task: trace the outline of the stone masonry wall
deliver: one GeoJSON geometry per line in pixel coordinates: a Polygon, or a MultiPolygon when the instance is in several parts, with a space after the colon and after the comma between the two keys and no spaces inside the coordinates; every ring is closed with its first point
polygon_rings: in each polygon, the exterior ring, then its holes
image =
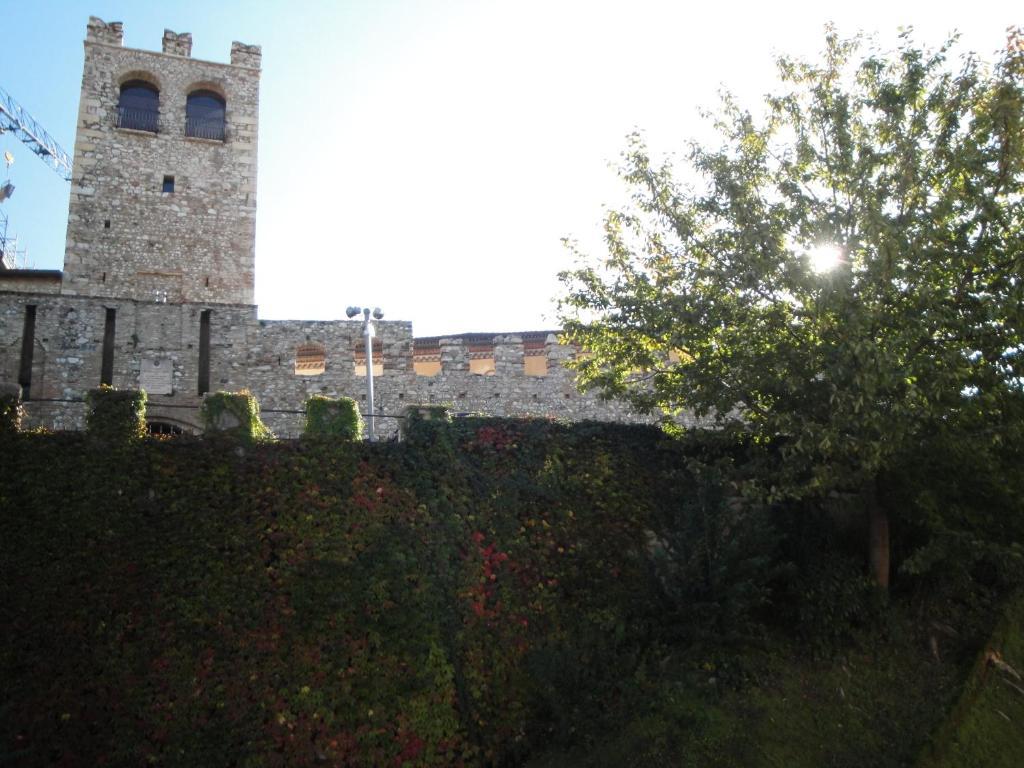
{"type": "Polygon", "coordinates": [[[246,387],[246,337],[256,325],[254,306],[167,304],[70,296],[0,292],[0,381],[17,382],[21,362],[22,336],[27,305],[36,306],[35,339],[29,412],[30,424],[59,429],[80,429],[84,424],[84,409],[79,403],[89,389],[99,386],[101,379],[102,349],[108,308],[116,310],[112,386],[132,390],[164,377],[151,375],[163,371],[173,395],[150,392],[150,418],[174,422],[192,429],[198,428],[197,411],[201,399],[198,392],[200,312],[211,311],[210,390],[236,390],[246,387]],[[148,379],[143,380],[143,366],[148,369],[148,379]]]}
{"type": "MultiPolygon", "coordinates": [[[[210,391],[250,389],[261,403],[265,421],[279,437],[297,437],[303,429],[305,399],[315,394],[352,397],[365,406],[365,376],[356,374],[355,352],[362,339],[362,321],[259,321],[252,305],[174,304],[0,291],[0,381],[18,382],[26,305],[36,306],[31,398],[27,403],[28,425],[59,429],[81,429],[84,425],[84,395],[100,383],[103,339],[108,308],[115,310],[113,387],[127,389],[146,388],[146,382],[167,381],[170,394],[149,391],[148,418],[181,426],[188,431],[200,431],[199,410],[202,398],[198,391],[200,320],[202,311],[210,311],[210,391]],[[324,373],[312,376],[295,374],[296,351],[311,342],[323,345],[326,361],[324,373]]],[[[456,413],[483,413],[505,416],[535,416],[569,420],[591,419],[621,421],[640,420],[623,405],[576,392],[572,374],[561,363],[574,352],[551,339],[547,346],[548,376],[526,376],[522,363],[522,343],[516,335],[495,338],[496,375],[482,376],[468,372],[466,346],[459,338],[442,340],[442,372],[435,376],[419,376],[413,370],[412,326],[409,322],[383,321],[377,327],[383,351],[383,373],[375,378],[375,400],[379,433],[387,437],[398,429],[398,417],[408,404],[449,404],[456,413]]]]}
{"type": "Polygon", "coordinates": [[[163,53],[123,48],[121,24],[108,24],[91,17],[85,44],[85,59],[77,129],[62,292],[69,295],[118,296],[144,300],[249,304],[253,301],[260,48],[234,43],[231,52],[231,65],[191,59],[191,35],[164,32],[163,53]],[[117,127],[120,86],[128,80],[144,80],[159,88],[159,127],[157,133],[117,127]],[[197,88],[214,91],[226,99],[225,141],[185,137],[186,97],[197,88]],[[174,192],[163,192],[164,176],[174,177],[174,192]]]}

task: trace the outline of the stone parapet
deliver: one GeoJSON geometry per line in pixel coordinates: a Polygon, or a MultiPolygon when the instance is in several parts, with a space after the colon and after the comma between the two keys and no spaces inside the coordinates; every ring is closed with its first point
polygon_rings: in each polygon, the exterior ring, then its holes
{"type": "MultiPolygon", "coordinates": [[[[353,397],[365,410],[366,366],[357,366],[357,350],[363,342],[361,321],[260,321],[250,305],[143,302],[126,298],[90,297],[0,291],[0,382],[16,385],[22,372],[23,336],[29,306],[35,327],[26,424],[59,429],[81,429],[83,411],[79,401],[101,381],[108,322],[113,322],[110,332],[111,384],[117,388],[148,390],[150,419],[192,432],[203,431],[199,420],[202,324],[205,315],[209,328],[208,391],[250,389],[260,402],[265,422],[281,437],[297,437],[302,431],[304,402],[312,395],[353,397]],[[306,363],[322,349],[322,366],[297,365],[300,359],[306,363]]],[[[435,375],[417,375],[411,366],[412,326],[408,322],[382,321],[377,324],[377,339],[381,341],[381,368],[374,380],[381,435],[393,435],[406,406],[418,404],[448,404],[453,412],[579,420],[646,421],[623,404],[576,391],[571,371],[560,367],[548,369],[548,375],[528,375],[524,361],[522,335],[493,336],[494,374],[484,376],[470,371],[468,345],[458,336],[439,340],[442,369],[435,375]]],[[[555,363],[573,354],[573,348],[560,346],[551,334],[545,351],[555,363]]],[[[473,334],[476,345],[484,340],[473,334]]]]}

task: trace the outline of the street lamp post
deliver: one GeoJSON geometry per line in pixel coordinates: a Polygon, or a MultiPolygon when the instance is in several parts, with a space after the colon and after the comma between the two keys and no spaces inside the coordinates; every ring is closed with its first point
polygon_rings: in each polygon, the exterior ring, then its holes
{"type": "Polygon", "coordinates": [[[383,312],[379,307],[373,309],[371,314],[370,308],[360,308],[355,306],[351,306],[346,309],[347,317],[352,318],[361,313],[363,314],[363,330],[365,346],[365,354],[367,385],[367,439],[375,442],[375,418],[372,341],[375,335],[375,330],[373,320],[382,320],[383,312]]]}

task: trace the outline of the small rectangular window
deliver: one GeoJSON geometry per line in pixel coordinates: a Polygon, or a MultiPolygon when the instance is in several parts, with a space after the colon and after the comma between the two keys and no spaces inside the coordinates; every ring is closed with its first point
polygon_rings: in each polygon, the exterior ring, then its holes
{"type": "Polygon", "coordinates": [[[162,193],[173,193],[175,190],[175,181],[174,176],[166,175],[163,178],[162,193]]]}
{"type": "Polygon", "coordinates": [[[113,370],[116,316],[116,309],[110,308],[106,308],[105,327],[102,352],[101,374],[100,384],[110,386],[113,382],[113,370]]]}
{"type": "Polygon", "coordinates": [[[110,220],[105,220],[104,223],[104,229],[110,230],[111,224],[110,220]]]}

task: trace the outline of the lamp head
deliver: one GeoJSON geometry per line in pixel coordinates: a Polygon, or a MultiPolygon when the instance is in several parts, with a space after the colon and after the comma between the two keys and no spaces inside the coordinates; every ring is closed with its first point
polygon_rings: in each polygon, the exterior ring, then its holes
{"type": "Polygon", "coordinates": [[[378,307],[374,309],[372,314],[375,319],[379,320],[383,318],[384,314],[381,308],[378,307]]]}
{"type": "Polygon", "coordinates": [[[348,318],[352,318],[360,313],[360,308],[353,306],[349,306],[346,310],[346,315],[348,318]]]}

